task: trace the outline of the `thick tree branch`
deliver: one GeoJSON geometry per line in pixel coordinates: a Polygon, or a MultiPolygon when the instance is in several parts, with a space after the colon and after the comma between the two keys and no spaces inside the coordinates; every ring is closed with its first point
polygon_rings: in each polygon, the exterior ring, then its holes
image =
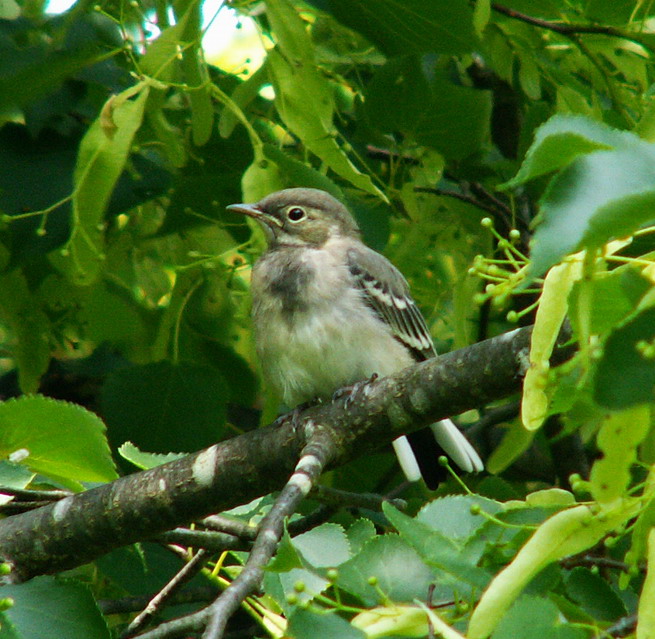
{"type": "MultiPolygon", "coordinates": [[[[157,468],[121,478],[111,483],[0,521],[0,545],[3,559],[14,567],[9,579],[18,581],[79,566],[117,547],[150,538],[180,525],[247,502],[258,496],[282,488],[290,476],[310,435],[319,428],[335,443],[336,453],[327,466],[334,467],[386,444],[402,433],[410,432],[441,418],[479,407],[517,392],[525,370],[531,330],[526,327],[419,364],[365,386],[354,397],[311,408],[302,413],[297,429],[290,420],[280,426],[258,429],[157,468]]],[[[570,355],[572,347],[557,350],[555,363],[570,355]]]]}

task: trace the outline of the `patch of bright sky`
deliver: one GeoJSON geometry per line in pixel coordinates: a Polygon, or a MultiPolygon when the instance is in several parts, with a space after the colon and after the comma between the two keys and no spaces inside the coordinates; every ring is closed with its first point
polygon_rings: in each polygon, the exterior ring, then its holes
{"type": "Polygon", "coordinates": [[[266,54],[260,34],[253,19],[249,17],[240,15],[231,9],[223,6],[222,0],[206,0],[203,5],[203,20],[206,30],[203,40],[203,45],[207,61],[229,73],[243,73],[249,75],[261,66],[266,54]]]}
{"type": "MultiPolygon", "coordinates": [[[[205,32],[203,44],[207,61],[229,73],[250,75],[261,65],[265,57],[265,51],[260,35],[253,19],[247,16],[241,16],[228,7],[223,6],[223,0],[206,0],[203,4],[203,28],[205,32]]],[[[77,0],[48,0],[46,12],[50,14],[58,14],[66,11],[74,5],[77,0]]],[[[153,39],[160,35],[156,25],[150,23],[147,28],[153,39]]]]}

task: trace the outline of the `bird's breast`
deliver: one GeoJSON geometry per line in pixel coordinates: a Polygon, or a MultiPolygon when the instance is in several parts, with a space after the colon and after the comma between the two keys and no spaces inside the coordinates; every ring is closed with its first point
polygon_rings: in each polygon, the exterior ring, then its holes
{"type": "Polygon", "coordinates": [[[388,326],[375,315],[365,303],[344,262],[330,252],[316,250],[292,259],[280,259],[266,255],[257,265],[253,274],[253,313],[258,354],[267,379],[289,407],[318,397],[329,398],[338,388],[369,377],[374,373],[388,375],[412,363],[410,354],[392,335],[388,326]]]}

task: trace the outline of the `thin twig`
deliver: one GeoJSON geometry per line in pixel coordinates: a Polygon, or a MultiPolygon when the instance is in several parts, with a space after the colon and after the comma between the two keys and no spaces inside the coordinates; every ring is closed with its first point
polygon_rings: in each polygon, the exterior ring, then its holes
{"type": "Polygon", "coordinates": [[[236,579],[208,609],[209,619],[202,639],[219,639],[223,636],[228,620],[246,598],[258,588],[263,577],[264,567],[273,556],[283,532],[285,519],[293,513],[300,502],[305,498],[320,476],[325,466],[335,453],[335,446],[329,437],[321,437],[320,433],[305,447],[293,474],[276,500],[271,510],[262,522],[260,531],[244,568],[236,579]]]}
{"type": "Polygon", "coordinates": [[[2,486],[0,488],[0,494],[12,496],[25,501],[57,501],[72,494],[68,491],[60,490],[39,490],[25,489],[2,486]]]}
{"type": "Polygon", "coordinates": [[[121,636],[121,639],[127,639],[133,636],[150,621],[155,614],[161,609],[180,588],[199,572],[207,560],[207,552],[201,548],[174,576],[149,602],[143,611],[133,619],[121,636]]]}
{"type": "MultiPolygon", "coordinates": [[[[222,515],[212,515],[199,522],[211,529],[224,532],[237,536],[243,540],[254,541],[259,533],[260,528],[247,523],[231,519],[222,515]]],[[[312,513],[289,522],[288,527],[289,534],[292,536],[303,533],[325,522],[337,511],[335,507],[319,506],[312,513]]]]}
{"type": "Polygon", "coordinates": [[[204,518],[200,523],[210,529],[231,535],[239,538],[243,540],[253,540],[257,537],[258,527],[239,520],[233,519],[221,514],[216,514],[204,518]]]}
{"type": "Polygon", "coordinates": [[[429,193],[434,195],[452,198],[462,201],[494,215],[498,212],[496,208],[481,201],[472,196],[452,191],[431,187],[414,187],[414,191],[417,192],[429,193]]]}
{"type": "Polygon", "coordinates": [[[626,572],[631,568],[624,562],[605,557],[597,557],[589,555],[584,555],[582,556],[573,556],[560,561],[561,566],[566,569],[571,569],[580,566],[594,566],[602,568],[607,568],[620,570],[626,572]]]}
{"type": "Polygon", "coordinates": [[[511,225],[514,213],[510,207],[504,202],[495,196],[481,184],[477,182],[473,182],[468,184],[473,194],[480,198],[484,198],[499,212],[504,214],[507,224],[511,225]]]}
{"type": "Polygon", "coordinates": [[[633,39],[634,35],[633,36],[613,27],[604,25],[574,24],[553,22],[527,15],[503,5],[492,3],[492,9],[511,18],[548,30],[564,35],[568,36],[576,34],[598,34],[633,39]]]}
{"type": "MultiPolygon", "coordinates": [[[[381,512],[383,503],[390,501],[386,496],[372,493],[358,493],[341,490],[322,485],[317,485],[312,490],[309,496],[311,498],[329,505],[355,507],[381,512]]],[[[407,504],[404,500],[400,499],[391,500],[392,505],[401,510],[405,509],[407,504]]]]}
{"type": "Polygon", "coordinates": [[[490,409],[481,416],[479,420],[466,429],[467,436],[475,436],[500,423],[511,421],[519,415],[520,411],[520,402],[512,402],[490,409]]]}
{"type": "Polygon", "coordinates": [[[245,549],[246,545],[242,539],[233,535],[212,531],[192,530],[180,527],[160,534],[156,538],[156,540],[167,544],[174,544],[204,549],[219,552],[226,550],[245,549]]]}
{"type": "Polygon", "coordinates": [[[325,505],[321,505],[312,512],[305,516],[290,521],[287,526],[290,536],[298,535],[308,531],[328,521],[338,509],[337,507],[325,505]]]}
{"type": "Polygon", "coordinates": [[[399,161],[411,165],[417,165],[421,162],[416,158],[410,156],[404,155],[382,148],[369,145],[366,148],[367,155],[369,158],[387,161],[399,161]]]}
{"type": "Polygon", "coordinates": [[[258,534],[247,561],[239,575],[211,606],[192,614],[163,624],[156,628],[140,635],[139,639],[170,639],[184,636],[192,632],[206,628],[202,639],[219,639],[223,637],[228,620],[246,598],[258,588],[263,576],[264,567],[272,557],[283,532],[285,519],[294,512],[298,504],[309,492],[320,476],[325,466],[331,462],[336,450],[333,439],[329,434],[323,432],[311,421],[307,421],[304,426],[312,435],[305,447],[292,475],[276,500],[272,508],[261,523],[258,534]]]}
{"type": "MultiPolygon", "coordinates": [[[[101,599],[96,602],[103,615],[125,614],[144,610],[147,606],[153,597],[152,595],[143,595],[120,598],[116,600],[101,599]]],[[[167,604],[171,606],[183,604],[202,603],[207,603],[214,600],[218,593],[218,589],[212,585],[208,585],[182,590],[175,593],[167,600],[167,604]]]]}

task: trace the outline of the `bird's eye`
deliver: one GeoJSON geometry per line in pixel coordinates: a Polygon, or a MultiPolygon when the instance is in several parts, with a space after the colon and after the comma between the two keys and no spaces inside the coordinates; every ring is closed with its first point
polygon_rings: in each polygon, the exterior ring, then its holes
{"type": "Polygon", "coordinates": [[[305,217],[305,212],[302,208],[298,207],[291,207],[287,212],[287,216],[290,221],[295,222],[299,221],[305,217]]]}

